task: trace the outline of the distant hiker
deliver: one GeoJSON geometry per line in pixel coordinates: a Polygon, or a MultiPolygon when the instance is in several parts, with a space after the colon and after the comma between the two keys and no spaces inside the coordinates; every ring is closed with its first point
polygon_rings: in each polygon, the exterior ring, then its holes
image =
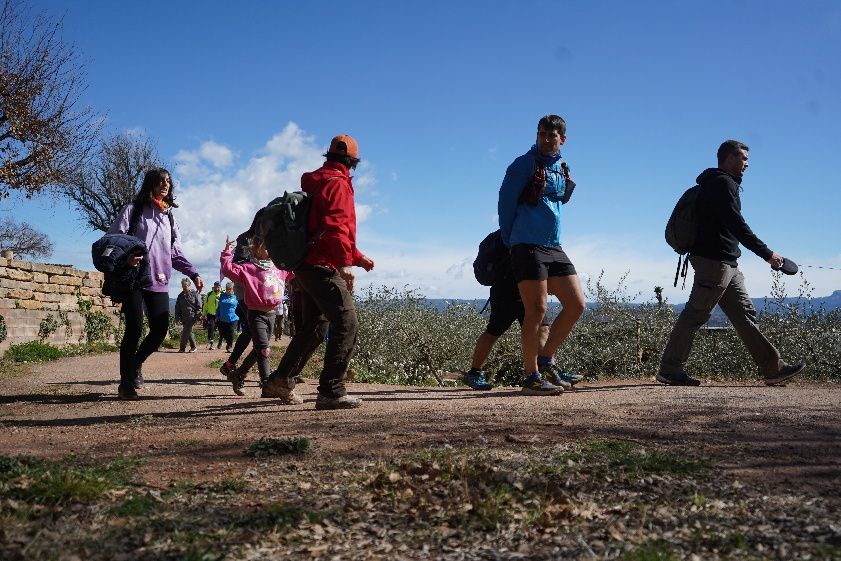
{"type": "MultiPolygon", "coordinates": [[[[231,249],[235,242],[227,238],[220,259],[222,274],[242,285],[250,333],[254,350],[257,354],[257,362],[260,379],[264,387],[270,372],[269,358],[270,354],[269,344],[272,336],[275,319],[275,309],[282,299],[284,282],[290,273],[276,268],[268,256],[264,241],[255,235],[250,241],[250,260],[243,263],[234,263],[231,249]]],[[[242,390],[246,373],[241,371],[241,378],[231,380],[234,391],[238,395],[243,395],[242,390]]]]}
{"type": "Polygon", "coordinates": [[[357,340],[358,319],[352,293],[354,280],[353,265],[371,271],[375,263],[360,252],[356,245],[356,219],[351,172],[359,163],[358,143],[349,135],[340,135],[333,138],[325,156],[326,162],[318,170],[302,174],[301,189],[313,198],[308,223],[308,232],[312,241],[303,264],[294,271],[301,298],[302,325],[296,331],[279,364],[263,388],[262,397],[279,398],[286,404],[299,404],[304,400],[294,392],[296,378],[324,339],[328,326],[330,331],[319,381],[316,409],[339,409],[359,407],[361,400],[347,395],[345,384],[348,366],[357,340]]]}
{"type": "Polygon", "coordinates": [[[230,353],[232,349],[236,326],[239,320],[236,311],[238,300],[234,293],[234,288],[233,283],[227,282],[225,288],[225,292],[220,295],[218,304],[216,317],[220,335],[226,342],[226,352],[230,353]]]}
{"type": "Polygon", "coordinates": [[[174,316],[176,323],[182,325],[182,331],[180,339],[179,352],[185,353],[188,342],[190,347],[189,353],[195,352],[197,348],[196,342],[192,331],[193,325],[200,317],[202,304],[199,296],[197,292],[191,289],[191,280],[185,277],[181,280],[182,291],[178,296],[175,303],[174,316]]]}
{"type": "MultiPolygon", "coordinates": [[[[144,241],[147,247],[151,274],[151,286],[130,290],[123,301],[122,310],[125,316],[125,331],[120,347],[120,383],[117,394],[121,399],[138,400],[136,389],[143,387],[142,364],[161,344],[166,337],[169,324],[169,281],[173,268],[190,277],[200,293],[204,284],[196,269],[182,253],[180,232],[171,214],[171,208],[177,207],[173,194],[174,188],[169,171],[161,168],[146,171],[141,188],[132,202],[123,207],[107,233],[128,233],[144,241]],[[150,330],[138,347],[143,325],[143,311],[145,307],[150,330]]],[[[133,266],[140,265],[141,257],[133,259],[133,266]]]]}
{"type": "Polygon", "coordinates": [[[554,362],[554,354],[567,337],[585,309],[584,295],[575,268],[561,246],[561,225],[562,205],[568,202],[575,184],[570,177],[568,168],[561,158],[560,148],[566,141],[566,122],[558,115],[547,115],[539,119],[536,144],[525,154],[517,158],[508,168],[499,192],[498,211],[502,241],[510,250],[512,268],[524,308],[524,316],[521,334],[523,362],[525,373],[521,391],[527,395],[554,395],[578,380],[579,376],[566,371],[554,362]],[[558,297],[562,306],[561,312],[551,325],[548,338],[541,351],[539,335],[541,321],[547,310],[548,297],[550,293],[558,297]]]}
{"type": "MultiPolygon", "coordinates": [[[[206,322],[209,345],[208,350],[213,350],[215,334],[216,334],[216,316],[219,298],[221,294],[221,283],[218,281],[213,284],[212,289],[205,298],[202,310],[202,317],[206,322]]],[[[221,348],[221,334],[220,332],[217,348],[221,348]]]]}
{"type": "Polygon", "coordinates": [[[741,254],[739,243],[768,262],[774,270],[782,268],[784,257],[772,251],[751,230],[741,213],[740,189],[743,175],[748,167],[749,148],[737,140],[726,140],[717,151],[718,167],[705,170],[697,178],[699,188],[696,204],[698,228],[696,240],[689,254],[689,260],[695,272],[693,285],[688,301],[675,324],[664,352],[656,379],[661,383],[671,385],[698,386],[702,382],[686,374],[685,367],[697,330],[710,318],[714,306],[719,305],[748,349],[767,385],[779,384],[801,372],[806,365],[803,361],[793,364],[783,363],[777,349],[758,329],[756,311],[746,290],[743,273],[738,269],[737,260],[741,254]]]}

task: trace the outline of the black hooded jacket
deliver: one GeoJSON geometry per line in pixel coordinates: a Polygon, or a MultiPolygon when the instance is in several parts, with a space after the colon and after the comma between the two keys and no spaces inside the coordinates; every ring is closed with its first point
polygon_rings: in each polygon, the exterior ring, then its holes
{"type": "Polygon", "coordinates": [[[737,260],[741,254],[739,243],[766,261],[773,253],[751,230],[741,213],[741,203],[739,193],[741,180],[720,169],[711,167],[700,174],[697,179],[700,188],[696,204],[698,223],[698,236],[690,254],[723,262],[737,267],[737,260]]]}

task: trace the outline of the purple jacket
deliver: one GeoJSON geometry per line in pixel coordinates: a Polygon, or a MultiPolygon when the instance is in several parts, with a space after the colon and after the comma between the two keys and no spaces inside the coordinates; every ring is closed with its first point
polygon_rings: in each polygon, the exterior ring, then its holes
{"type": "MultiPolygon", "coordinates": [[[[153,205],[147,203],[144,207],[134,235],[145,242],[148,250],[152,280],[152,285],[143,289],[153,292],[169,292],[169,282],[173,268],[193,279],[198,274],[197,270],[183,254],[180,242],[180,232],[176,223],[173,238],[169,217],[153,205]],[[174,243],[170,244],[174,238],[174,243]]],[[[123,207],[107,233],[127,233],[133,202],[123,207]]]]}

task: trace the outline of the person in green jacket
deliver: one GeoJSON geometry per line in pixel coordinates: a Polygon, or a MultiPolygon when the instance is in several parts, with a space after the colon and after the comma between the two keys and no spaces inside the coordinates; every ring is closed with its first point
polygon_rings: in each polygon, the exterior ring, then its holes
{"type": "MultiPolygon", "coordinates": [[[[202,308],[202,317],[207,321],[207,326],[209,346],[209,350],[213,350],[213,345],[216,329],[216,317],[219,299],[221,292],[221,283],[217,281],[214,284],[212,289],[208,294],[202,308]]],[[[217,345],[217,349],[221,348],[221,332],[217,345]]]]}

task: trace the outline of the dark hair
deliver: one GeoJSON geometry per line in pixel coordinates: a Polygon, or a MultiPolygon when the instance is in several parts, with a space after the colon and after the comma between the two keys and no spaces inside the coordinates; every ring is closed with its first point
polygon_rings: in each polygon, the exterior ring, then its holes
{"type": "Polygon", "coordinates": [[[550,115],[546,115],[541,118],[538,123],[538,129],[542,128],[549,130],[555,130],[563,137],[566,133],[566,124],[563,118],[557,115],[552,114],[550,115]]]}
{"type": "Polygon", "coordinates": [[[150,197],[153,191],[167,175],[170,179],[170,188],[163,200],[171,207],[177,208],[179,206],[175,203],[174,192],[174,184],[172,180],[172,176],[169,171],[163,168],[152,168],[146,172],[140,189],[133,199],[133,204],[141,206],[150,204],[150,197]]]}
{"type": "Polygon", "coordinates": [[[358,164],[360,160],[355,158],[350,157],[345,155],[328,152],[324,154],[326,161],[342,163],[349,169],[355,169],[358,164]]]}
{"type": "Polygon", "coordinates": [[[719,166],[723,164],[726,159],[729,155],[738,155],[740,151],[748,152],[749,150],[748,146],[741,142],[736,140],[726,140],[719,146],[717,153],[717,159],[719,166]]]}

